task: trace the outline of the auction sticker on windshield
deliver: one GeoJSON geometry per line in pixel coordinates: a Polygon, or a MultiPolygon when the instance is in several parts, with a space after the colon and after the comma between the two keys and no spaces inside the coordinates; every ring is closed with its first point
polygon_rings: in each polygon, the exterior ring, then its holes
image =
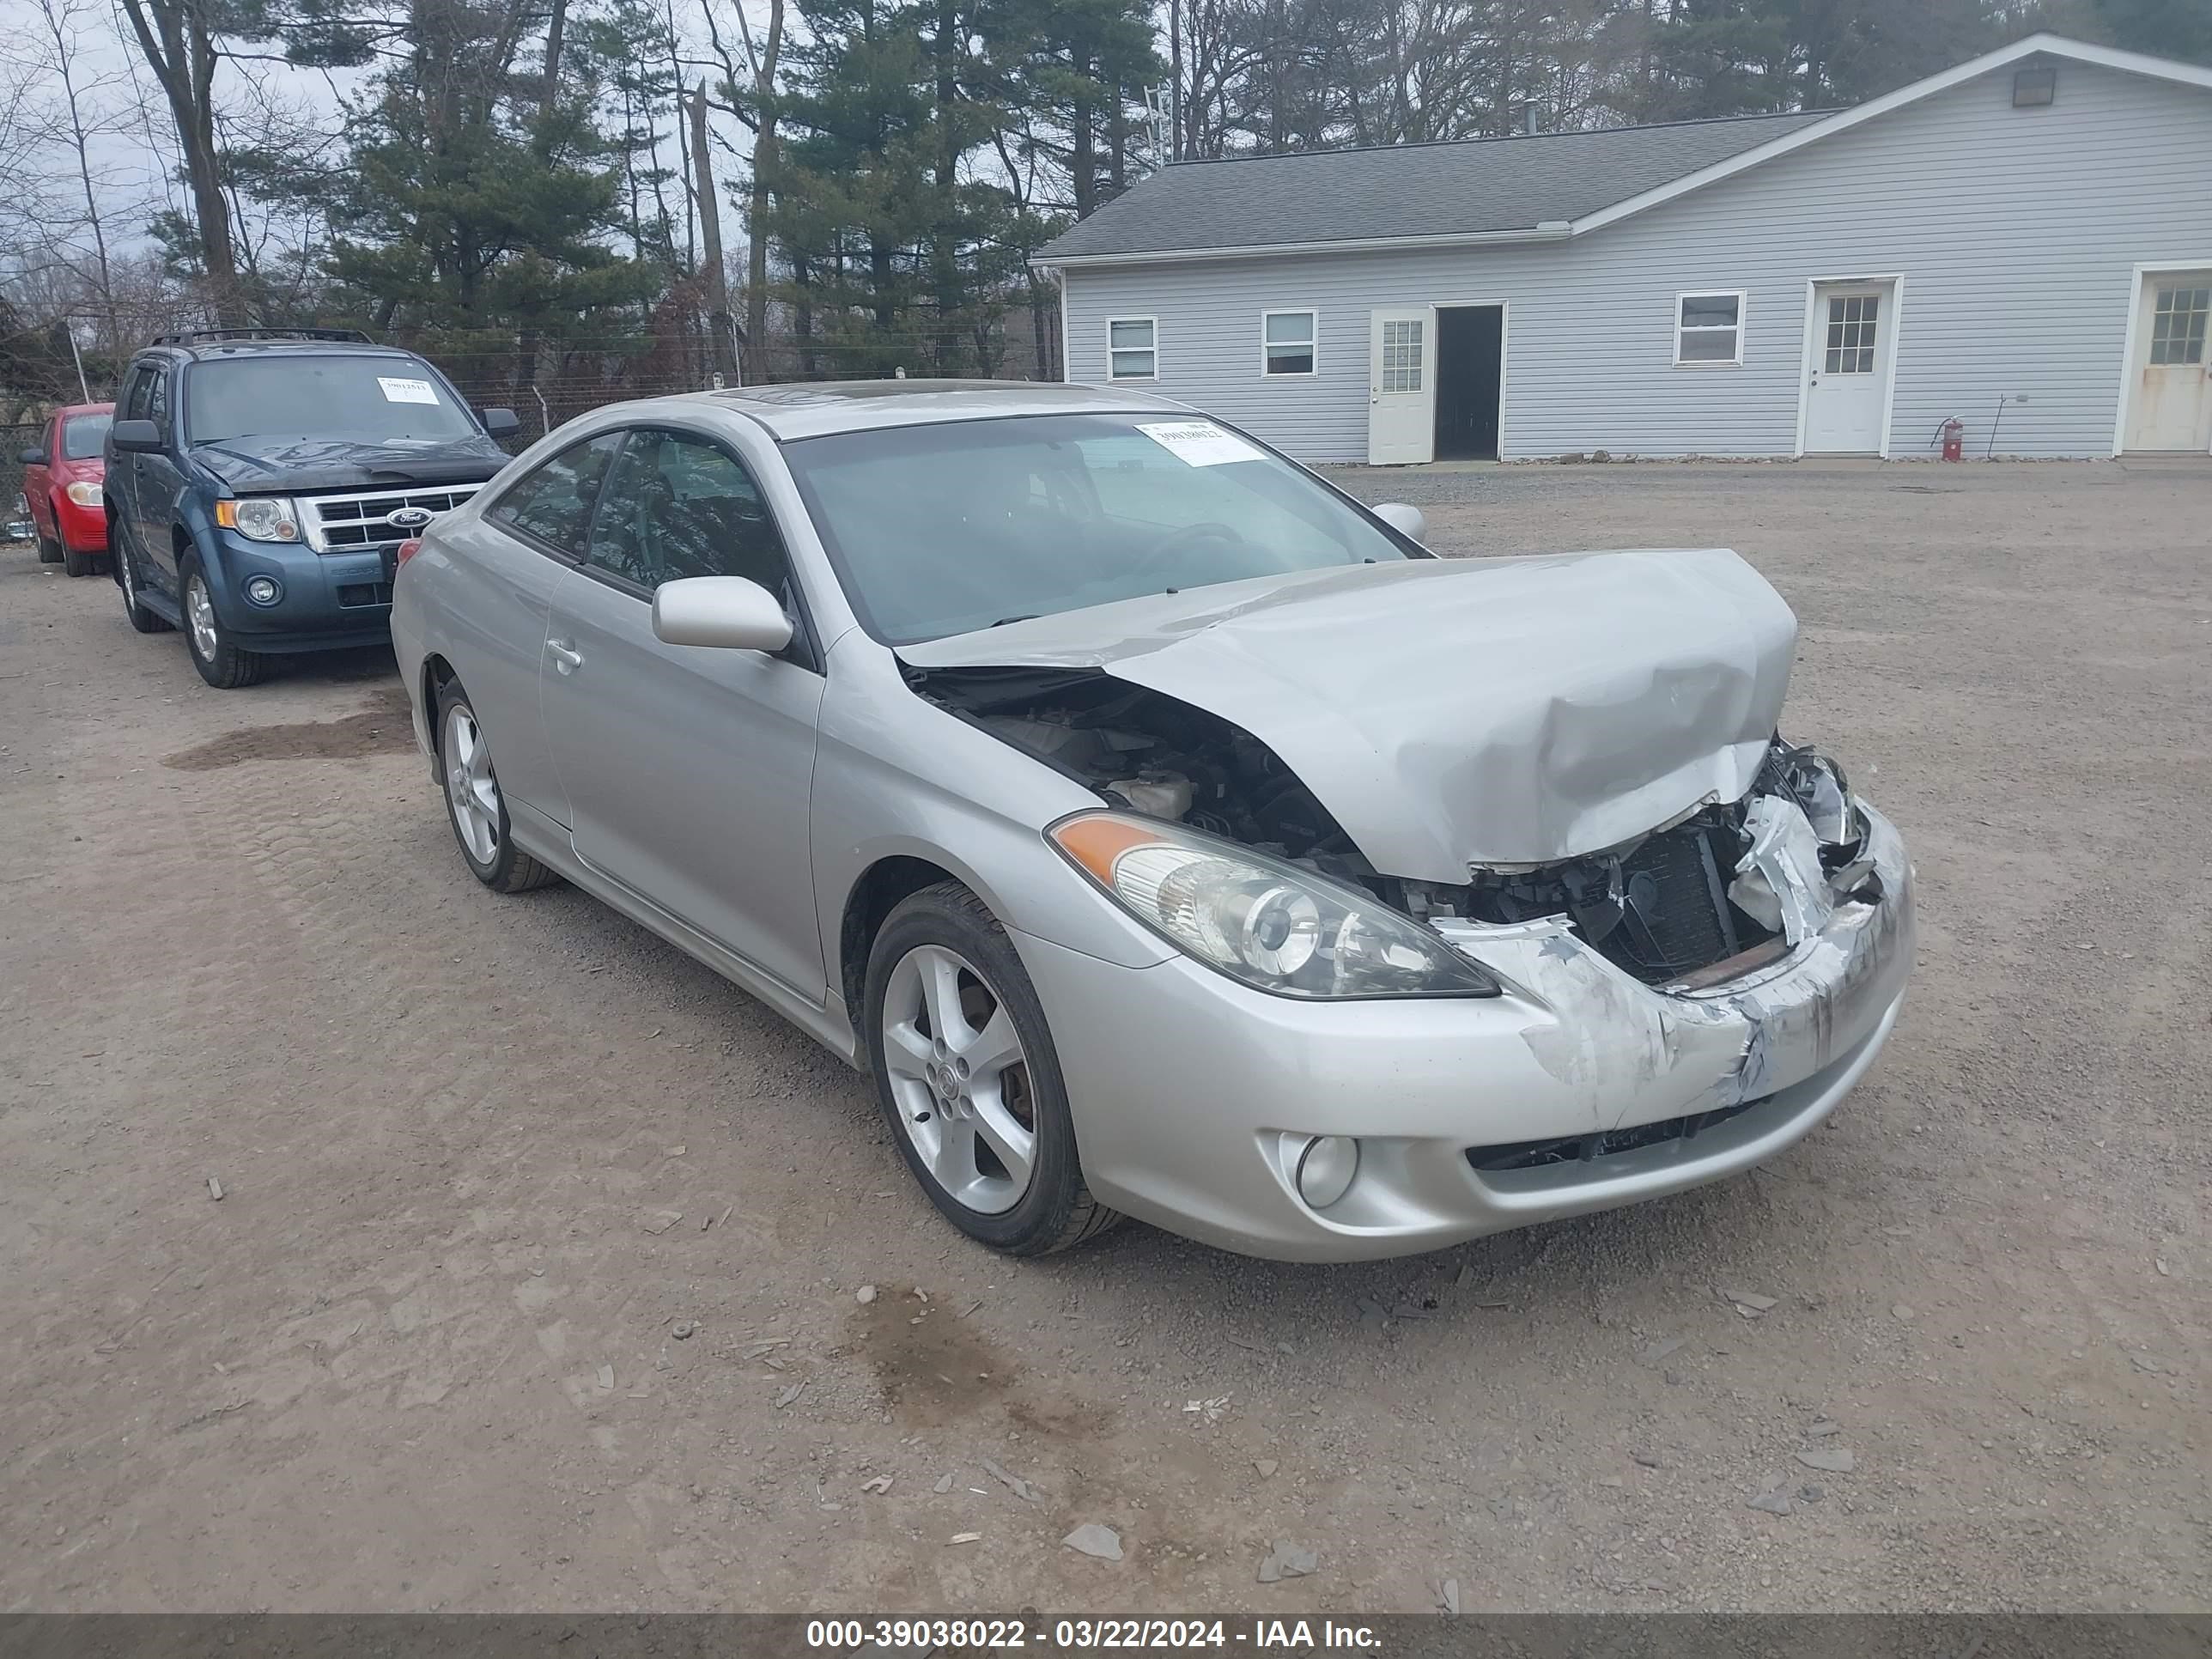
{"type": "Polygon", "coordinates": [[[1261,459],[1263,452],[1236,434],[1204,420],[1179,422],[1139,423],[1136,428],[1191,466],[1206,466],[1261,459]]]}
{"type": "Polygon", "coordinates": [[[389,402],[436,405],[439,400],[434,390],[428,381],[420,379],[378,376],[378,382],[385,398],[389,402]]]}

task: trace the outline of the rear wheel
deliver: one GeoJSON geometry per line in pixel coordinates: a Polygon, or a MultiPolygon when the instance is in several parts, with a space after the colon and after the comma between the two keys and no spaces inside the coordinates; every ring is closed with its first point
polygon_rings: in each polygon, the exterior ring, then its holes
{"type": "Polygon", "coordinates": [[[189,653],[204,681],[217,689],[235,689],[256,684],[265,676],[270,665],[266,655],[238,647],[231,639],[216,615],[210,586],[197,558],[187,554],[179,562],[179,587],[189,653]]]}
{"type": "Polygon", "coordinates": [[[556,873],[518,848],[512,840],[509,818],[493,767],[489,746],[460,682],[452,679],[441,688],[438,701],[439,757],[450,822],[466,863],[480,882],[497,892],[514,894],[544,886],[557,879],[556,873]]]}
{"type": "Polygon", "coordinates": [[[134,557],[120,535],[119,527],[110,521],[110,542],[112,574],[120,590],[131,627],[143,635],[172,630],[173,624],[145,606],[140,597],[134,557]]]}
{"type": "Polygon", "coordinates": [[[864,1016],[878,1102],[909,1168],[940,1212],[971,1238],[1012,1255],[1040,1255],[1067,1249],[1109,1229],[1121,1217],[1091,1196],[1084,1180],[1066,1097],[1044,1011],[1004,928],[973,893],[948,882],[910,896],[894,910],[874,941],[868,966],[864,1016]]]}

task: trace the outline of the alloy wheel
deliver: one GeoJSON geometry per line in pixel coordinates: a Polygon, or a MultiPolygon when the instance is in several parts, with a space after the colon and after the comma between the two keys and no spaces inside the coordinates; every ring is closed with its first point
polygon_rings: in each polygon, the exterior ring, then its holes
{"type": "Polygon", "coordinates": [[[455,825],[467,853],[478,865],[489,866],[496,859],[500,847],[501,800],[486,743],[469,707],[458,702],[447,710],[441,753],[446,768],[447,789],[455,825]]]}
{"type": "Polygon", "coordinates": [[[220,647],[220,638],[210,597],[204,580],[195,573],[185,584],[185,611],[193,643],[204,660],[212,663],[216,660],[220,647]]]}
{"type": "Polygon", "coordinates": [[[930,945],[913,948],[892,968],[885,983],[881,1017],[884,1055],[902,1127],[922,1163],[947,1194],[960,1205],[981,1214],[1000,1214],[1015,1207],[1030,1187],[1036,1154],[1036,1119],[1026,1054],[1005,1001],[970,962],[945,946],[930,945]]]}

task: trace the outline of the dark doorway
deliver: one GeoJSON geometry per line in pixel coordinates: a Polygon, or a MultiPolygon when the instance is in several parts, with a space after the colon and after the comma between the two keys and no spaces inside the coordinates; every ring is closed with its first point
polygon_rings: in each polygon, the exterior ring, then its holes
{"type": "Polygon", "coordinates": [[[1437,459],[1497,459],[1498,455],[1504,317],[1503,306],[1439,307],[1437,313],[1437,375],[1434,453],[1437,459]]]}

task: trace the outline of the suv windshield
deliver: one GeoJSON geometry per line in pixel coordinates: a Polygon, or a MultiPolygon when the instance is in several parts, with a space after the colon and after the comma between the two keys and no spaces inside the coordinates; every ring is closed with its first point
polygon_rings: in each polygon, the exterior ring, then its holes
{"type": "Polygon", "coordinates": [[[89,459],[100,456],[113,417],[109,412],[70,416],[64,422],[61,440],[63,459],[89,459]]]}
{"type": "Polygon", "coordinates": [[[1400,561],[1419,554],[1304,472],[1210,420],[1161,413],[1041,416],[864,431],[799,441],[785,446],[787,459],[859,617],[876,638],[896,646],[1152,593],[1335,566],[1400,561]]]}
{"type": "Polygon", "coordinates": [[[219,443],[243,436],[267,434],[368,442],[404,439],[453,440],[477,434],[473,416],[456,404],[449,388],[428,374],[423,365],[402,357],[288,356],[198,362],[186,375],[185,428],[191,444],[219,443]]]}

